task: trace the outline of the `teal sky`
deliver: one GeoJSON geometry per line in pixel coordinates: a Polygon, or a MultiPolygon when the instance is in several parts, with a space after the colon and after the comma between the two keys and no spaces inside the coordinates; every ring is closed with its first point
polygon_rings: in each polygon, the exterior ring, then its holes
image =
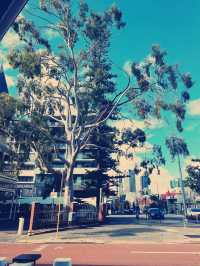
{"type": "MultiPolygon", "coordinates": [[[[124,20],[127,24],[123,30],[114,32],[112,39],[112,45],[110,51],[110,56],[115,64],[123,67],[124,63],[130,60],[137,61],[141,60],[148,55],[152,44],[159,43],[161,47],[168,52],[168,58],[169,62],[174,64],[178,63],[181,67],[182,72],[191,72],[196,85],[191,89],[191,101],[199,99],[199,105],[200,106],[200,76],[199,74],[200,68],[200,1],[198,0],[134,0],[116,0],[115,2],[122,12],[124,20]]],[[[195,115],[187,114],[184,124],[184,128],[183,136],[188,144],[191,156],[200,158],[200,107],[196,106],[193,107],[197,109],[195,115]]],[[[150,131],[151,137],[148,141],[152,143],[157,143],[162,144],[164,152],[168,161],[166,167],[172,175],[177,175],[176,164],[172,163],[164,145],[165,137],[175,132],[170,123],[161,128],[150,131]]],[[[114,0],[88,0],[88,2],[93,9],[101,11],[112,4],[114,0]]],[[[12,70],[8,70],[7,74],[11,76],[16,74],[12,70]]],[[[2,50],[6,52],[7,49],[2,50]]],[[[35,0],[30,2],[35,2],[35,0]]]]}
{"type": "MultiPolygon", "coordinates": [[[[122,66],[127,60],[139,61],[149,54],[152,44],[158,43],[164,49],[168,52],[168,61],[173,64],[179,63],[182,71],[191,73],[196,83],[191,92],[191,100],[200,99],[200,77],[199,73],[200,69],[200,0],[170,0],[166,1],[162,0],[127,0],[125,1],[119,0],[114,1],[122,11],[124,19],[127,24],[123,30],[115,32],[112,39],[111,56],[117,65],[122,66]]],[[[200,110],[198,115],[192,116],[187,114],[184,124],[184,130],[183,135],[188,145],[192,157],[200,157],[200,110]]],[[[177,167],[175,163],[171,162],[168,152],[165,147],[165,138],[175,132],[173,121],[171,125],[167,125],[162,128],[152,130],[149,132],[152,136],[149,142],[162,144],[164,154],[168,160],[166,166],[172,175],[177,175],[177,167]]],[[[91,0],[87,2],[96,9],[103,10],[114,2],[111,0],[91,0]]]]}

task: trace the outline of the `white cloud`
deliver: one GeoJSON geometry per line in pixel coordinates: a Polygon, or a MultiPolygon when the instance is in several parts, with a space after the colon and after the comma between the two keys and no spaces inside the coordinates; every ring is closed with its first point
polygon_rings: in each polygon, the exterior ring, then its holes
{"type": "Polygon", "coordinates": [[[138,156],[133,155],[135,156],[131,158],[129,156],[129,158],[124,156],[120,156],[119,161],[119,167],[118,165],[119,170],[123,172],[123,173],[127,173],[129,169],[134,169],[135,166],[141,162],[141,158],[138,156]]]}
{"type": "Polygon", "coordinates": [[[146,143],[142,146],[138,147],[130,147],[130,146],[126,144],[122,144],[120,147],[121,151],[122,151],[127,154],[131,153],[134,154],[143,153],[147,153],[152,151],[153,145],[151,143],[147,142],[144,142],[146,143]]]}
{"type": "Polygon", "coordinates": [[[113,122],[112,121],[112,125],[116,127],[117,129],[121,131],[128,128],[132,128],[133,130],[137,128],[144,129],[156,129],[160,128],[164,126],[164,121],[162,120],[160,120],[153,118],[152,119],[146,120],[141,121],[143,120],[128,119],[120,120],[113,122]]]}
{"type": "Polygon", "coordinates": [[[6,80],[8,88],[11,87],[13,87],[15,84],[14,79],[10,76],[6,75],[6,80]]]}
{"type": "Polygon", "coordinates": [[[126,61],[124,64],[123,68],[125,72],[129,74],[131,76],[132,75],[132,71],[131,68],[132,62],[130,61],[126,61]]]}
{"type": "Polygon", "coordinates": [[[45,35],[50,39],[56,38],[59,37],[59,33],[52,29],[48,29],[47,31],[46,29],[45,35]]]}
{"type": "Polygon", "coordinates": [[[195,100],[194,100],[189,103],[188,106],[188,113],[193,116],[199,116],[200,114],[200,98],[195,100]]]}
{"type": "Polygon", "coordinates": [[[166,168],[162,167],[160,167],[160,175],[158,175],[157,171],[154,171],[154,175],[153,173],[150,178],[151,178],[151,183],[150,188],[152,193],[158,193],[160,194],[165,193],[169,190],[170,192],[170,179],[171,181],[174,177],[170,174],[166,168]]]}
{"type": "Polygon", "coordinates": [[[17,34],[11,30],[8,32],[7,32],[2,41],[2,44],[3,48],[10,49],[14,48],[19,44],[20,40],[17,34]]]}

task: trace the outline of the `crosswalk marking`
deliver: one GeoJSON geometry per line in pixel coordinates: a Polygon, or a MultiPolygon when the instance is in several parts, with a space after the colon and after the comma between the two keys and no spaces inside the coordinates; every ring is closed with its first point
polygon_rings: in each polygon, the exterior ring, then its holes
{"type": "Polygon", "coordinates": [[[200,255],[200,252],[196,252],[188,251],[184,252],[178,251],[132,251],[129,253],[134,254],[187,254],[196,255],[200,255]]]}
{"type": "Polygon", "coordinates": [[[43,250],[47,247],[49,246],[46,244],[42,245],[41,245],[32,251],[37,252],[39,252],[43,250]]]}

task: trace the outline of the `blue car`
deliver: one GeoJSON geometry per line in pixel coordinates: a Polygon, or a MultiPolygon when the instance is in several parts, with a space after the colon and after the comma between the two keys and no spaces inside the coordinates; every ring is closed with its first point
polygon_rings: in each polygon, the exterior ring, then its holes
{"type": "Polygon", "coordinates": [[[147,212],[148,218],[151,219],[164,219],[164,213],[162,209],[158,208],[149,208],[147,212]]]}

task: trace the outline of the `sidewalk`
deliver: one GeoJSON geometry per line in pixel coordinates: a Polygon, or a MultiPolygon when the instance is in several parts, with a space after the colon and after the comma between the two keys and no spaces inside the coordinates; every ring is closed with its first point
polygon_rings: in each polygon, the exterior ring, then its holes
{"type": "Polygon", "coordinates": [[[71,226],[60,228],[57,236],[55,228],[35,230],[33,236],[28,236],[26,231],[23,236],[17,236],[16,231],[8,232],[0,232],[0,242],[32,243],[95,243],[99,244],[108,243],[159,243],[200,243],[200,224],[195,224],[191,223],[186,227],[183,226],[182,220],[173,219],[173,216],[161,222],[156,220],[151,220],[151,221],[143,219],[137,220],[131,216],[117,216],[113,217],[109,217],[105,224],[98,224],[86,226],[71,226]]]}

